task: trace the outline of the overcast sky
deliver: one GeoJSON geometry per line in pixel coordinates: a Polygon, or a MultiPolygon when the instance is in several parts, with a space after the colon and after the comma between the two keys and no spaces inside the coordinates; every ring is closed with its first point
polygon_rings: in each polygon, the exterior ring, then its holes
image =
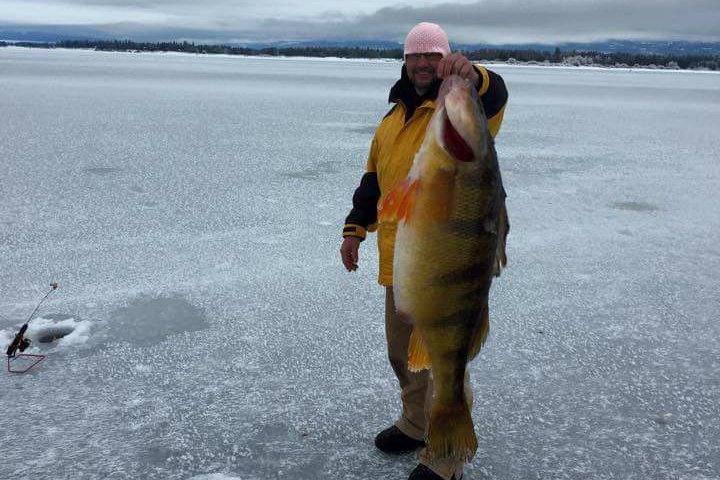
{"type": "Polygon", "coordinates": [[[231,42],[324,39],[369,39],[402,41],[410,27],[420,21],[433,21],[443,26],[454,43],[546,43],[600,41],[610,39],[720,41],[720,0],[510,0],[385,2],[374,0],[301,0],[279,1],[217,0],[205,3],[192,0],[0,0],[0,29],[20,26],[24,28],[73,27],[80,31],[98,31],[117,38],[183,40],[231,42]]]}

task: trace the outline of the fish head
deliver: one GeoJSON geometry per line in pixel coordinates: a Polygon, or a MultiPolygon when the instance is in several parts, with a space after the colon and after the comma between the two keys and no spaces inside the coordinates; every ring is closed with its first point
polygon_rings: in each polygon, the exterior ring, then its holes
{"type": "Polygon", "coordinates": [[[452,75],[444,80],[439,90],[436,113],[433,122],[434,133],[440,146],[450,155],[455,162],[466,164],[477,162],[485,158],[488,147],[488,138],[489,132],[486,119],[478,100],[477,91],[470,82],[456,75],[452,75]]]}

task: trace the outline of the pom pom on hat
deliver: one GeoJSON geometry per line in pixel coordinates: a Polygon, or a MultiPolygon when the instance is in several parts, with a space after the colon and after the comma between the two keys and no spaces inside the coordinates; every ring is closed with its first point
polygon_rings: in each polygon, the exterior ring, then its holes
{"type": "Polygon", "coordinates": [[[444,57],[450,55],[450,47],[447,35],[443,29],[438,25],[433,23],[423,22],[412,28],[405,39],[404,48],[404,55],[423,53],[442,53],[444,57]]]}

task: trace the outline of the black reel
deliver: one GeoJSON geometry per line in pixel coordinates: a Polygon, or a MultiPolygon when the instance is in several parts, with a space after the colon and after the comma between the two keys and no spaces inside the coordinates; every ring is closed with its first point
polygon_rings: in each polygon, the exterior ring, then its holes
{"type": "Polygon", "coordinates": [[[31,341],[23,337],[27,329],[28,324],[24,324],[21,328],[17,335],[16,335],[14,339],[7,349],[7,356],[11,358],[15,356],[17,351],[22,352],[28,348],[31,342],[31,341]]]}

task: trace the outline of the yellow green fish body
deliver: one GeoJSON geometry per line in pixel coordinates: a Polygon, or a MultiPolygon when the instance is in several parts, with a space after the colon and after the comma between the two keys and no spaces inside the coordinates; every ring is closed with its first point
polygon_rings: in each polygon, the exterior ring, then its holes
{"type": "Polygon", "coordinates": [[[477,354],[488,333],[487,297],[493,276],[505,263],[504,242],[508,227],[504,207],[504,192],[493,143],[483,112],[469,85],[457,77],[451,77],[443,82],[436,112],[428,127],[423,145],[417,154],[407,179],[396,187],[385,199],[380,210],[380,219],[398,219],[398,228],[395,247],[393,287],[398,314],[414,324],[409,355],[409,367],[415,370],[431,368],[434,386],[434,398],[427,440],[429,452],[436,457],[469,460],[478,448],[463,386],[467,363],[477,354]]]}

